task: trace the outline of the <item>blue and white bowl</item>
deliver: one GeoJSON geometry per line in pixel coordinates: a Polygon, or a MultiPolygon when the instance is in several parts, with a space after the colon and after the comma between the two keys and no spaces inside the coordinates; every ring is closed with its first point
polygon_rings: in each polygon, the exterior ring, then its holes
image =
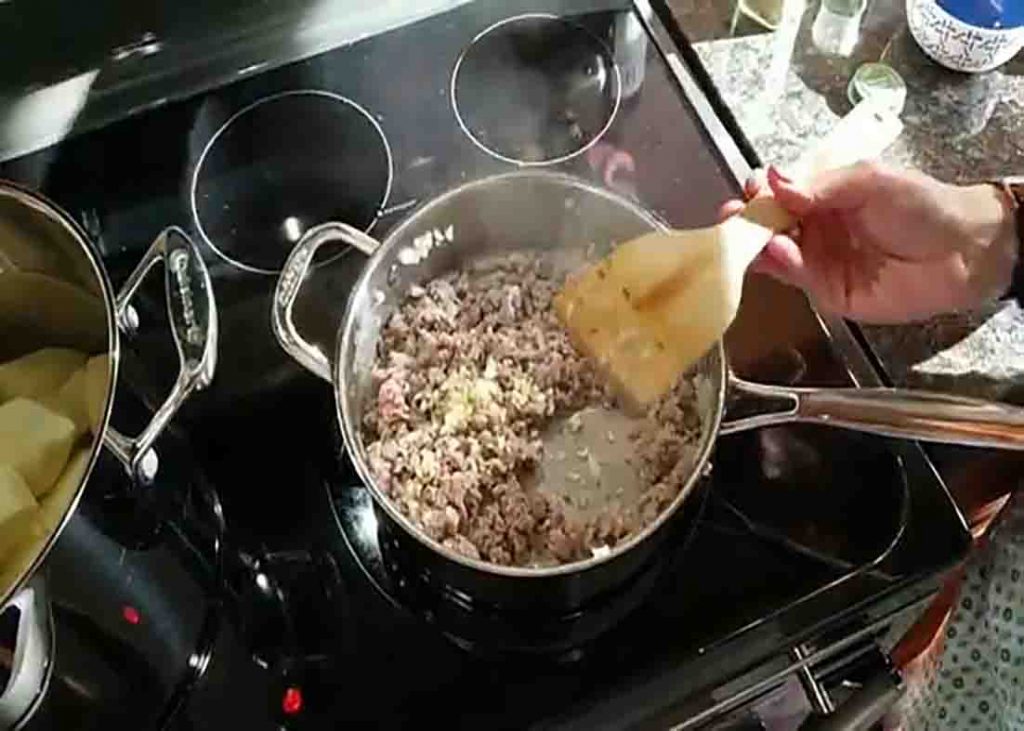
{"type": "Polygon", "coordinates": [[[1003,65],[1024,48],[1024,0],[906,0],[907,16],[911,33],[923,51],[940,64],[954,70],[966,72],[984,72],[1003,65]]]}

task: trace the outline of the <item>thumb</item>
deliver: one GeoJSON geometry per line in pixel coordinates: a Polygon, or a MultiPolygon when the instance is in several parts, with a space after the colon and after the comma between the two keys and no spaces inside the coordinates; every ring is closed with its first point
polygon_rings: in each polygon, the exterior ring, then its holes
{"type": "Polygon", "coordinates": [[[796,242],[788,236],[780,234],[773,237],[763,249],[753,264],[751,268],[762,273],[770,275],[786,284],[804,289],[809,285],[807,270],[802,251],[796,242]]]}
{"type": "Polygon", "coordinates": [[[834,311],[841,311],[842,303],[838,301],[835,292],[830,290],[828,279],[815,271],[804,256],[804,252],[792,238],[784,235],[776,235],[769,242],[751,265],[751,270],[771,277],[784,284],[803,290],[815,304],[834,311]]]}
{"type": "Polygon", "coordinates": [[[769,170],[768,179],[769,185],[777,201],[785,208],[795,215],[802,217],[817,211],[830,210],[848,210],[860,207],[878,187],[879,173],[877,166],[871,163],[859,163],[855,165],[817,174],[810,183],[802,186],[790,180],[773,168],[769,170]]]}

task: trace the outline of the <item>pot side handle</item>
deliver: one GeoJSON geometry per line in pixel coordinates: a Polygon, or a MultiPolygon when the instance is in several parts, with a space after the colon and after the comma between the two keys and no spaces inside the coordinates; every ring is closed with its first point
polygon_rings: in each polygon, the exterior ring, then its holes
{"type": "Polygon", "coordinates": [[[216,367],[218,336],[218,315],[209,273],[195,244],[182,229],[172,225],[160,233],[123,286],[115,301],[115,313],[118,328],[128,336],[138,328],[138,315],[131,302],[148,273],[160,262],[164,264],[166,304],[172,333],[179,358],[179,373],[171,390],[146,427],[135,437],[129,437],[110,427],[105,434],[105,443],[135,479],[151,482],[158,468],[158,461],[152,446],[163,430],[191,394],[206,387],[212,381],[216,367]]]}
{"type": "Polygon", "coordinates": [[[42,573],[38,571],[28,584],[16,594],[6,606],[2,607],[3,613],[18,612],[18,619],[15,632],[15,642],[6,687],[0,689],[0,728],[18,728],[30,718],[41,701],[48,685],[54,659],[54,638],[51,610],[42,573]]]}
{"type": "Polygon", "coordinates": [[[302,286],[309,274],[316,253],[320,247],[328,243],[339,242],[347,244],[368,255],[372,255],[379,246],[378,242],[368,235],[346,224],[338,222],[327,222],[309,229],[294,247],[286,262],[278,280],[272,304],[272,329],[282,348],[301,365],[325,381],[332,382],[332,372],[330,360],[320,348],[304,339],[299,333],[294,323],[293,307],[302,286]]]}
{"type": "Polygon", "coordinates": [[[751,383],[731,377],[731,392],[759,400],[775,401],[777,407],[737,419],[726,418],[721,430],[725,434],[768,425],[793,422],[816,423],[890,437],[1002,449],[1024,450],[1024,409],[1001,403],[935,392],[885,388],[791,388],[751,383]]]}

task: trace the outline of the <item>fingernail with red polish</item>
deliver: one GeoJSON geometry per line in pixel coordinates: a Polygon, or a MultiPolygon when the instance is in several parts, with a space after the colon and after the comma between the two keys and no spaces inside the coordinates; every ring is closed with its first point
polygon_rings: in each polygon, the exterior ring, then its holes
{"type": "Polygon", "coordinates": [[[773,165],[769,167],[769,174],[773,176],[777,180],[783,183],[790,184],[793,182],[789,177],[779,170],[776,166],[773,165]]]}

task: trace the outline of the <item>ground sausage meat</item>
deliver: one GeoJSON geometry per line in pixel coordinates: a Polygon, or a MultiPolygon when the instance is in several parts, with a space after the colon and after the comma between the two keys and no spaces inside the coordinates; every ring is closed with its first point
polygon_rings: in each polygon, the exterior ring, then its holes
{"type": "Polygon", "coordinates": [[[589,557],[594,549],[615,544],[653,520],[675,496],[689,474],[700,427],[692,383],[686,377],[650,414],[635,436],[635,462],[647,491],[638,505],[601,514],[584,522],[570,520],[559,499],[528,488],[527,479],[542,456],[541,432],[550,421],[596,403],[610,405],[612,397],[594,366],[575,351],[552,311],[552,299],[558,284],[535,257],[517,254],[497,262],[486,262],[415,287],[385,325],[373,373],[376,396],[364,413],[364,432],[370,464],[379,486],[401,512],[432,539],[465,556],[505,565],[571,562],[589,557]]]}

